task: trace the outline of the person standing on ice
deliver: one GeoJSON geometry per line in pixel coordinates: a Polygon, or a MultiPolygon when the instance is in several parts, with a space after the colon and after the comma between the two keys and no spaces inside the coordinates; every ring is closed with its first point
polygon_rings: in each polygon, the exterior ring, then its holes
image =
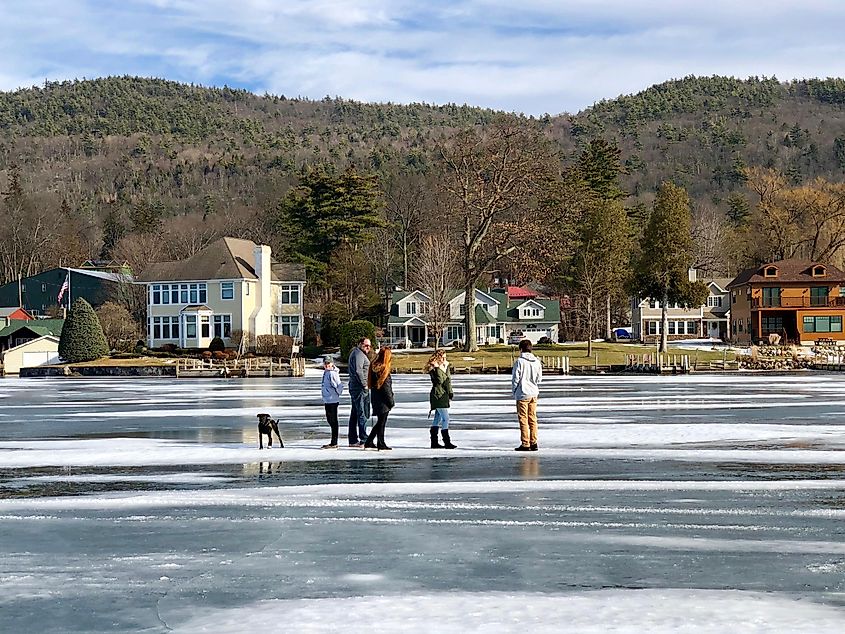
{"type": "Polygon", "coordinates": [[[370,395],[368,389],[368,374],[370,367],[369,355],[371,348],[371,341],[365,337],[360,339],[357,346],[351,351],[348,362],[349,376],[349,391],[351,402],[351,408],[348,433],[348,442],[350,447],[362,447],[367,436],[366,429],[367,420],[370,416],[370,395]]]}
{"type": "Polygon", "coordinates": [[[377,421],[366,440],[363,448],[367,449],[390,450],[391,448],[386,445],[384,437],[385,429],[388,416],[395,403],[392,387],[391,369],[392,353],[390,347],[382,347],[369,369],[368,383],[371,390],[371,396],[373,412],[377,417],[377,421]],[[378,444],[373,444],[376,439],[378,444]]]}
{"type": "Polygon", "coordinates": [[[515,361],[512,371],[512,396],[516,402],[517,413],[520,427],[521,443],[515,451],[538,451],[537,431],[538,425],[536,410],[539,393],[539,386],[542,381],[542,363],[532,354],[532,344],[530,340],[524,339],[519,344],[520,355],[515,361]]]}
{"type": "Polygon", "coordinates": [[[443,350],[436,350],[427,363],[426,370],[432,380],[432,387],[430,393],[430,412],[434,410],[434,418],[430,431],[431,449],[440,448],[455,449],[455,445],[451,443],[449,428],[449,410],[450,402],[454,397],[451,382],[449,365],[443,350]],[[440,445],[438,441],[438,430],[442,435],[444,445],[440,445]]]}
{"type": "Polygon", "coordinates": [[[331,357],[325,356],[323,362],[324,371],[321,386],[321,394],[325,409],[327,421],[329,423],[331,431],[331,439],[330,443],[322,446],[321,449],[336,449],[338,441],[338,413],[339,401],[344,389],[344,386],[340,378],[338,369],[335,366],[331,357]]]}

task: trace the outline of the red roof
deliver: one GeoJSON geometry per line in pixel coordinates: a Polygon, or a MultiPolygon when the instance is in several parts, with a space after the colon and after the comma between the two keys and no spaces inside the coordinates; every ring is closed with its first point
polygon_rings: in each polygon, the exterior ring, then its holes
{"type": "Polygon", "coordinates": [[[534,299],[539,295],[534,291],[527,288],[515,286],[507,286],[507,294],[509,299],[534,299]]]}
{"type": "Polygon", "coordinates": [[[35,319],[29,312],[22,308],[18,307],[10,307],[8,308],[0,308],[0,316],[5,317],[11,320],[23,320],[27,321],[35,319]]]}

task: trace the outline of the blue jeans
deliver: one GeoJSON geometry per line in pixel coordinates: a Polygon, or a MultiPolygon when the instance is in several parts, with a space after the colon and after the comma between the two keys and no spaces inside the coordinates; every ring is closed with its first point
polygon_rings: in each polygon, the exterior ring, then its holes
{"type": "Polygon", "coordinates": [[[351,446],[365,441],[367,437],[366,428],[367,421],[370,417],[370,398],[369,391],[363,390],[360,392],[354,393],[350,392],[351,404],[351,408],[349,421],[348,442],[351,446]]]}
{"type": "Polygon", "coordinates": [[[449,420],[449,412],[448,408],[436,408],[435,411],[432,426],[439,427],[444,430],[448,430],[449,420]]]}

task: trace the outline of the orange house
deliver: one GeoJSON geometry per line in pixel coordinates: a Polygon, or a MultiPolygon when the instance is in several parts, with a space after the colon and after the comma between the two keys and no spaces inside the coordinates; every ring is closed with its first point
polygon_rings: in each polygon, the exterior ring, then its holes
{"type": "Polygon", "coordinates": [[[831,265],[807,260],[789,259],[769,263],[741,272],[728,286],[731,304],[732,333],[738,343],[758,343],[766,340],[771,333],[779,334],[783,341],[808,345],[820,340],[831,340],[845,344],[843,325],[845,318],[845,272],[831,265]]]}

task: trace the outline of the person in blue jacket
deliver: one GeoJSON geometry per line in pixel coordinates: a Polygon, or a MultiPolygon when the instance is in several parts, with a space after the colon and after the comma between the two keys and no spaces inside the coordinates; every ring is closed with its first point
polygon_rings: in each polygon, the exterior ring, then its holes
{"type": "Polygon", "coordinates": [[[344,390],[344,386],[340,378],[338,369],[335,366],[331,357],[328,356],[323,359],[323,367],[324,369],[321,386],[322,401],[325,407],[326,417],[331,429],[331,442],[321,447],[323,449],[337,449],[338,437],[338,410],[340,397],[344,390]]]}

